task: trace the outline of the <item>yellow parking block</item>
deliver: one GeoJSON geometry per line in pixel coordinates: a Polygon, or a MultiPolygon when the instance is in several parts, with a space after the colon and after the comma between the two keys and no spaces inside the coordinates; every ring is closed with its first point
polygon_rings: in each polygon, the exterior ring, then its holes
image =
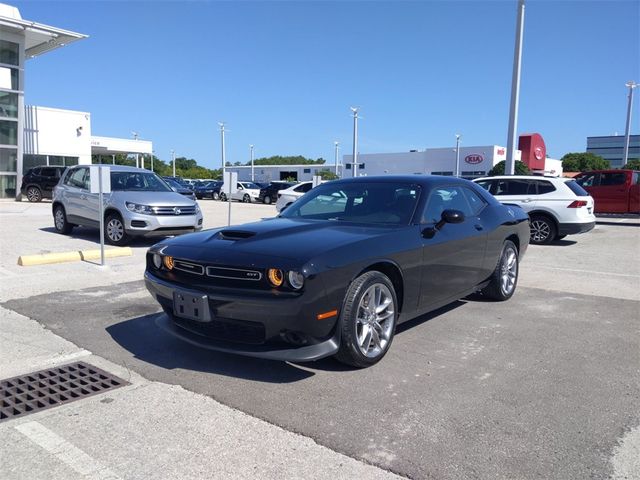
{"type": "MultiPolygon", "coordinates": [[[[69,262],[84,260],[96,260],[101,258],[101,252],[98,248],[97,250],[91,250],[51,253],[21,256],[18,259],[18,265],[27,266],[69,262]]],[[[124,256],[131,256],[133,252],[130,247],[124,247],[122,248],[117,248],[105,249],[105,258],[119,257],[124,256]]]]}

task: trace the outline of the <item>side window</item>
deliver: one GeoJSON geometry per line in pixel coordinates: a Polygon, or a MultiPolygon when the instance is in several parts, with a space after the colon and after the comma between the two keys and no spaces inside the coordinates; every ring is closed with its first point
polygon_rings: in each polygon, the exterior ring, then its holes
{"type": "Polygon", "coordinates": [[[462,188],[463,192],[470,207],[472,215],[477,215],[483,210],[486,205],[486,202],[479,195],[468,188],[462,188]]]}
{"type": "Polygon", "coordinates": [[[450,209],[459,210],[466,216],[472,216],[474,214],[466,199],[462,187],[457,187],[451,186],[449,187],[438,187],[432,190],[424,212],[422,216],[422,223],[436,223],[441,220],[442,211],[450,209]]]}
{"type": "Polygon", "coordinates": [[[57,169],[53,168],[42,168],[41,170],[41,174],[42,176],[51,177],[56,177],[56,173],[57,169]]]}
{"type": "Polygon", "coordinates": [[[586,174],[577,179],[577,182],[580,186],[585,187],[589,187],[598,186],[599,184],[599,174],[595,173],[589,173],[591,174],[586,174]]]}
{"type": "Polygon", "coordinates": [[[34,168],[29,172],[32,175],[36,175],[34,176],[40,175],[41,168],[34,168]]]}
{"type": "Polygon", "coordinates": [[[635,185],[639,185],[640,183],[640,174],[635,172],[633,173],[632,184],[635,185]]]}
{"type": "Polygon", "coordinates": [[[550,193],[556,190],[556,189],[552,183],[547,181],[538,181],[536,182],[537,184],[538,194],[543,194],[550,193]]]}
{"type": "Polygon", "coordinates": [[[626,181],[626,173],[616,173],[610,172],[612,173],[601,173],[600,184],[602,186],[606,186],[623,185],[626,181]]]}
{"type": "Polygon", "coordinates": [[[294,189],[294,191],[299,192],[305,193],[312,189],[312,183],[305,183],[294,189]]]}
{"type": "Polygon", "coordinates": [[[475,182],[476,183],[483,188],[491,193],[491,189],[493,181],[491,180],[485,180],[481,181],[475,182]]]}
{"type": "MultiPolygon", "coordinates": [[[[87,169],[83,168],[77,168],[79,169],[72,170],[69,174],[65,179],[64,183],[70,186],[78,188],[85,188],[85,174],[87,169]]],[[[88,177],[87,182],[88,184],[88,177]]]]}

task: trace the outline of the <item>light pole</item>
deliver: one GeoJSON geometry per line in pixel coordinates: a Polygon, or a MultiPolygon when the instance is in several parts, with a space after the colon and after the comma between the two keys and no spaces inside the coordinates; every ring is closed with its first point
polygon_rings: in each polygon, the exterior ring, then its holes
{"type": "Polygon", "coordinates": [[[349,107],[353,113],[354,122],[353,129],[353,142],[352,167],[353,177],[357,177],[357,166],[358,168],[357,159],[357,153],[358,131],[358,117],[359,107],[349,107]]]}
{"type": "Polygon", "coordinates": [[[219,127],[220,125],[221,139],[221,146],[222,166],[222,170],[223,182],[224,180],[224,175],[226,171],[225,150],[225,123],[223,122],[218,122],[219,127]]]}
{"type": "Polygon", "coordinates": [[[623,168],[628,162],[628,155],[630,136],[631,120],[632,110],[633,94],[633,90],[639,85],[634,81],[630,81],[625,84],[629,89],[627,114],[625,134],[625,138],[623,158],[623,168]]]}
{"type": "Polygon", "coordinates": [[[335,173],[337,177],[338,175],[339,155],[339,143],[338,141],[334,141],[335,151],[335,173]]]}
{"type": "Polygon", "coordinates": [[[250,152],[251,172],[251,181],[253,182],[255,181],[254,176],[254,146],[252,143],[250,146],[250,152]]]}
{"type": "Polygon", "coordinates": [[[175,151],[173,150],[171,150],[172,157],[173,171],[173,177],[177,176],[176,175],[175,157],[175,151]]]}
{"type": "MultiPolygon", "coordinates": [[[[137,132],[133,131],[131,133],[135,140],[137,141],[138,139],[139,134],[137,132]]],[[[136,153],[136,168],[139,168],[139,155],[140,154],[136,153]]]]}
{"type": "Polygon", "coordinates": [[[521,66],[522,52],[522,46],[524,23],[525,0],[518,0],[518,16],[516,30],[512,83],[511,100],[509,117],[509,121],[507,145],[507,154],[505,166],[505,175],[513,175],[515,170],[515,142],[517,129],[521,66]]]}
{"type": "Polygon", "coordinates": [[[154,172],[154,155],[155,151],[152,150],[150,157],[151,155],[150,163],[151,161],[151,171],[154,172]]]}
{"type": "Polygon", "coordinates": [[[456,134],[456,150],[455,148],[456,156],[455,176],[458,177],[460,176],[459,165],[459,152],[460,140],[461,136],[460,134],[456,134]]]}

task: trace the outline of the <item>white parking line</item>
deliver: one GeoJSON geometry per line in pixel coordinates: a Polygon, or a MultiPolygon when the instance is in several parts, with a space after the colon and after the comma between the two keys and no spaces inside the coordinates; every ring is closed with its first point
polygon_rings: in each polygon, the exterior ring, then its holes
{"type": "Polygon", "coordinates": [[[35,421],[32,421],[15,426],[15,429],[24,435],[30,440],[54,456],[59,460],[78,473],[85,476],[86,478],[104,480],[117,480],[122,479],[95,459],[41,424],[35,421]]]}
{"type": "Polygon", "coordinates": [[[624,277],[636,278],[640,278],[640,275],[632,274],[626,274],[607,272],[603,272],[587,270],[566,268],[548,265],[544,265],[536,264],[535,267],[538,268],[543,268],[555,270],[568,271],[573,272],[586,273],[594,275],[606,275],[624,277]]]}

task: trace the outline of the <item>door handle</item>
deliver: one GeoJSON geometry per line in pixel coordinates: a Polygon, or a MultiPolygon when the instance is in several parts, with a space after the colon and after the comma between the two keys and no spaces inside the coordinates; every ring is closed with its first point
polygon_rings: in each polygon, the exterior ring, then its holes
{"type": "Polygon", "coordinates": [[[474,227],[476,230],[481,231],[483,230],[483,226],[479,224],[475,224],[477,225],[474,225],[474,227]]]}

